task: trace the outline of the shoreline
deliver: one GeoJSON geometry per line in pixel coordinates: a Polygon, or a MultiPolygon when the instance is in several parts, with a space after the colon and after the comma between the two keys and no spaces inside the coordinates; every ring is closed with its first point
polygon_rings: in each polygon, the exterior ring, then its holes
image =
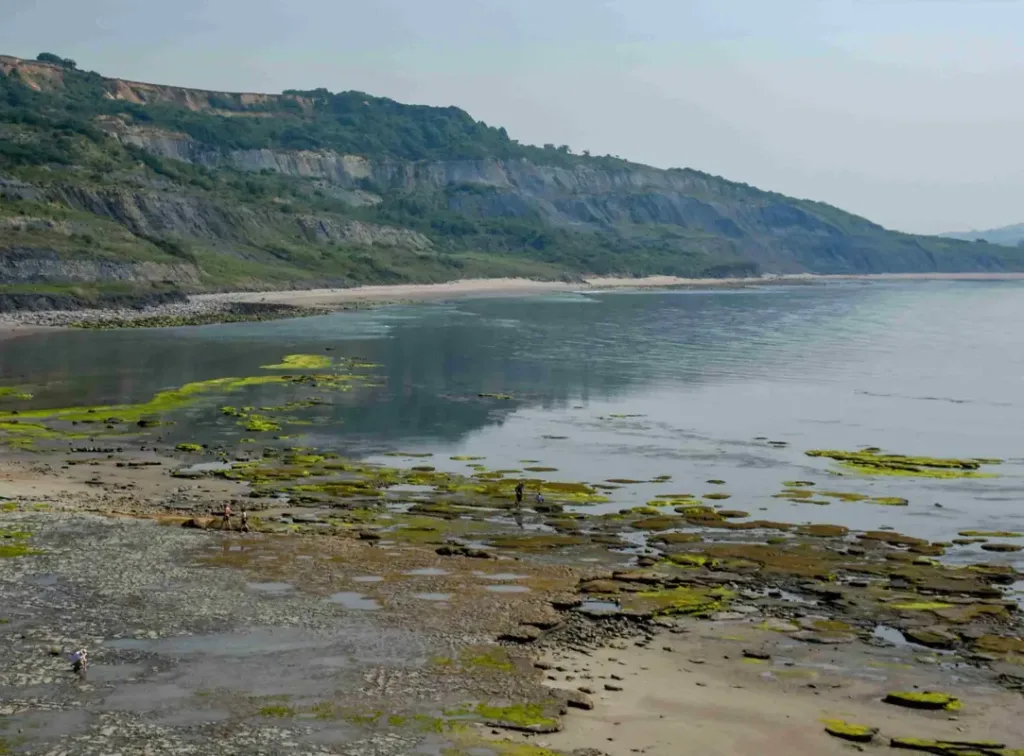
{"type": "Polygon", "coordinates": [[[263,302],[267,303],[318,306],[355,302],[389,303],[395,301],[421,301],[479,296],[512,296],[541,293],[563,293],[614,290],[685,288],[724,288],[748,286],[823,283],[847,281],[969,280],[986,281],[1024,281],[1024,273],[885,273],[881,274],[838,274],[834,275],[792,274],[762,277],[712,278],[686,278],[674,276],[651,276],[640,278],[614,277],[587,277],[577,282],[545,281],[517,278],[485,279],[462,279],[441,283],[419,284],[371,285],[357,287],[204,294],[194,295],[190,300],[200,302],[263,302]]]}
{"type": "Polygon", "coordinates": [[[465,279],[439,283],[417,284],[370,285],[347,288],[306,289],[191,294],[186,302],[140,309],[99,309],[68,311],[23,311],[0,314],[0,340],[67,328],[169,327],[314,316],[331,312],[406,303],[489,297],[512,297],[525,295],[663,289],[735,288],[740,287],[851,282],[948,281],[1024,281],[1024,273],[903,273],[823,275],[797,274],[733,278],[685,278],[673,276],[650,276],[641,278],[601,277],[584,278],[577,282],[536,280],[519,278],[465,279]]]}

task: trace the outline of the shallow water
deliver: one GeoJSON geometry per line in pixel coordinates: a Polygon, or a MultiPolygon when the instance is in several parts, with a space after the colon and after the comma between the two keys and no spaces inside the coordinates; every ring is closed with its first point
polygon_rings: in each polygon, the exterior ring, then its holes
{"type": "MultiPolygon", "coordinates": [[[[650,479],[671,474],[671,482],[630,484],[609,492],[608,510],[641,504],[661,493],[730,493],[726,506],[772,520],[828,522],[865,530],[885,525],[934,540],[949,540],[964,528],[1024,531],[1024,471],[1018,437],[1024,424],[1024,356],[1017,325],[1024,320],[1024,286],[1017,282],[906,282],[763,287],[739,290],[599,293],[418,305],[290,321],[151,331],[63,332],[9,340],[0,353],[0,385],[29,385],[37,397],[23,406],[99,405],[146,400],[159,390],[214,377],[263,374],[260,367],[293,352],[358,357],[377,363],[380,386],[329,396],[329,403],[294,413],[313,423],[286,429],[306,444],[392,464],[422,464],[465,473],[472,462],[452,460],[451,456],[480,456],[490,469],[522,469],[524,458],[558,471],[529,474],[554,480],[650,479]],[[1008,458],[997,478],[973,480],[835,477],[833,463],[803,455],[810,448],[853,449],[867,444],[910,455],[1008,458]],[[814,480],[819,488],[908,498],[911,506],[897,508],[852,501],[818,506],[772,498],[786,480],[814,480]],[[374,455],[399,450],[434,454],[424,461],[374,455]],[[512,395],[510,400],[479,398],[480,393],[512,395]]],[[[166,441],[234,444],[247,433],[215,410],[225,399],[212,396],[185,410],[164,430],[166,441]]],[[[232,397],[231,404],[276,405],[291,399],[288,386],[259,386],[232,397]]],[[[988,554],[974,547],[956,551],[951,558],[1005,561],[1017,556],[988,554]]]]}
{"type": "Polygon", "coordinates": [[[280,582],[251,582],[246,584],[246,588],[252,591],[274,595],[290,593],[294,590],[294,586],[288,583],[280,582]]]}
{"type": "Polygon", "coordinates": [[[451,594],[447,593],[431,592],[426,592],[424,593],[419,593],[413,594],[413,598],[427,601],[442,602],[446,602],[451,598],[451,594]]]}
{"type": "Polygon", "coordinates": [[[327,600],[333,603],[337,603],[347,609],[360,610],[376,610],[381,608],[380,604],[377,600],[368,597],[363,594],[355,592],[338,592],[330,596],[327,600]]]}
{"type": "Polygon", "coordinates": [[[447,575],[448,571],[441,568],[434,568],[421,568],[412,570],[402,573],[403,575],[410,576],[440,576],[447,575]]]}

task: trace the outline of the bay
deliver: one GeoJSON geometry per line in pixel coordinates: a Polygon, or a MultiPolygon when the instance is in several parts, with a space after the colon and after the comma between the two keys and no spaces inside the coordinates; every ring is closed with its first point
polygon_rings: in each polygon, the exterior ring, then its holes
{"type": "MultiPolygon", "coordinates": [[[[595,483],[618,477],[645,481],[671,475],[670,482],[630,484],[611,491],[603,510],[636,506],[661,493],[730,493],[726,506],[769,520],[836,523],[863,530],[885,526],[935,540],[950,540],[962,528],[1024,531],[1024,450],[1024,355],[1018,326],[1024,319],[1024,289],[1019,282],[917,281],[774,286],[735,289],[615,292],[515,298],[467,299],[285,321],[163,330],[61,331],[0,343],[0,385],[29,386],[36,396],[18,407],[92,406],[145,401],[158,391],[216,377],[257,375],[287,354],[321,354],[372,361],[375,386],[329,397],[331,403],[301,411],[313,424],[288,428],[286,442],[394,464],[397,450],[433,455],[415,462],[460,472],[470,471],[452,456],[479,456],[490,469],[557,468],[530,476],[595,483]],[[866,445],[908,455],[1004,458],[992,478],[955,480],[860,476],[804,454],[808,449],[855,449],[866,445]],[[774,498],[788,480],[810,480],[822,488],[909,499],[907,508],[838,500],[824,507],[774,498]]],[[[163,440],[233,445],[246,433],[215,409],[225,398],[210,396],[181,411],[163,440]]],[[[227,402],[259,406],[288,402],[289,386],[256,386],[227,402]]],[[[958,550],[954,558],[1006,560],[971,548],[958,550]]]]}

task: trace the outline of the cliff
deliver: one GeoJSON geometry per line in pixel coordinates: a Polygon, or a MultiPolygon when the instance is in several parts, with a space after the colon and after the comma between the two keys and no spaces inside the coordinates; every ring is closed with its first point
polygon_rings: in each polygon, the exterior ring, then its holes
{"type": "Polygon", "coordinates": [[[185,289],[343,284],[374,281],[441,280],[469,275],[579,276],[585,273],[715,275],[804,272],[835,273],[994,271],[1024,268],[1022,252],[973,242],[897,233],[822,203],[795,199],[687,169],[662,170],[613,158],[574,154],[567,148],[525,146],[458,109],[410,106],[356,92],[335,94],[322,90],[271,95],[213,92],[106,78],[69,67],[0,56],[0,256],[0,283],[161,281],[185,289]]]}

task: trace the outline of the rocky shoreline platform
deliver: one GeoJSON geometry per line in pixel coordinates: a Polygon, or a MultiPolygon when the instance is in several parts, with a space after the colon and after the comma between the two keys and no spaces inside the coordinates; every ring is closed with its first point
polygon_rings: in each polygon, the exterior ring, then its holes
{"type": "MultiPolygon", "coordinates": [[[[106,407],[32,408],[29,390],[4,394],[0,425],[0,754],[440,754],[444,756],[667,756],[690,750],[704,754],[839,754],[903,750],[959,756],[1022,756],[1024,727],[1018,715],[1024,683],[1024,636],[1015,589],[1022,577],[1010,558],[1021,534],[973,532],[939,543],[894,531],[756,520],[730,497],[723,480],[562,480],[539,460],[522,460],[519,469],[491,469],[480,456],[437,458],[429,451],[393,450],[384,465],[294,443],[284,431],[333,396],[373,385],[375,365],[327,355],[287,355],[260,375],[202,381],[159,393],[147,402],[106,407]],[[214,443],[164,440],[183,410],[211,412],[245,438],[214,443]],[[613,510],[605,506],[620,488],[641,484],[664,490],[644,506],[613,510]],[[244,391],[256,385],[289,392],[280,406],[244,406],[244,391]],[[520,480],[543,497],[517,507],[513,490],[520,480]],[[87,651],[86,673],[74,674],[70,654],[87,651]]],[[[842,501],[845,506],[906,506],[906,500],[857,492],[858,476],[918,476],[957,481],[988,474],[1000,460],[931,458],[864,450],[808,450],[819,479],[780,481],[777,497],[797,504],[842,501]]]]}
{"type": "Polygon", "coordinates": [[[252,302],[236,302],[229,299],[192,298],[183,301],[140,308],[23,311],[0,314],[0,329],[14,329],[27,327],[104,329],[121,328],[149,328],[189,326],[236,322],[255,322],[326,314],[329,310],[317,307],[302,307],[285,304],[252,302]]]}
{"type": "Polygon", "coordinates": [[[948,754],[1019,754],[1004,746],[1023,742],[1016,717],[1024,674],[1013,659],[967,657],[860,630],[836,617],[841,600],[820,590],[798,596],[738,573],[667,570],[661,561],[631,556],[620,567],[553,558],[551,553],[468,547],[435,531],[390,532],[363,522],[346,528],[321,507],[264,508],[253,520],[253,532],[225,529],[212,511],[231,501],[248,508],[238,483],[167,478],[154,463],[174,461],[142,455],[132,461],[97,457],[59,472],[52,461],[7,458],[2,465],[0,668],[0,743],[8,753],[71,754],[147,753],[502,754],[518,755],[673,753],[686,741],[702,753],[835,754],[924,744],[918,751],[948,754]],[[687,603],[718,591],[735,597],[698,607],[644,598],[666,591],[687,603]],[[68,655],[81,647],[88,651],[89,667],[82,679],[72,673],[68,655]],[[906,706],[885,702],[898,691],[907,693],[906,706]],[[936,704],[923,692],[942,691],[936,704]]]}

